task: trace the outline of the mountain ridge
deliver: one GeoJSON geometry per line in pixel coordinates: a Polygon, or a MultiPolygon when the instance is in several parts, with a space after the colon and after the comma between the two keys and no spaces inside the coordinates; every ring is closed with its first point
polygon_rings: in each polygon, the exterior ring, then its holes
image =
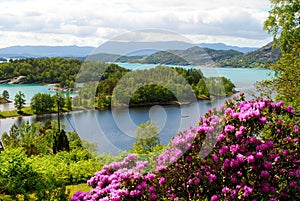
{"type": "Polygon", "coordinates": [[[6,61],[6,58],[21,58],[60,57],[68,57],[98,61],[109,62],[146,63],[158,64],[191,65],[216,66],[221,67],[259,67],[273,63],[279,59],[281,55],[279,49],[272,49],[272,42],[254,51],[244,53],[237,50],[230,49],[230,46],[220,43],[213,44],[217,47],[224,50],[220,50],[204,47],[200,47],[196,44],[192,44],[180,41],[148,42],[122,42],[110,41],[97,48],[90,46],[78,46],[74,45],[70,46],[13,46],[0,49],[0,62],[6,61]],[[122,44],[119,49],[117,47],[122,44]],[[141,49],[144,45],[145,49],[141,49]],[[133,45],[128,47],[129,44],[133,45]],[[110,51],[115,53],[109,53],[110,51]]]}
{"type": "Polygon", "coordinates": [[[233,46],[227,45],[223,43],[207,43],[193,44],[188,42],[180,41],[168,41],[146,42],[131,42],[113,41],[109,41],[104,43],[98,47],[88,46],[79,46],[75,45],[65,46],[54,46],[40,45],[36,46],[32,45],[19,45],[1,48],[0,49],[0,57],[22,58],[35,57],[84,57],[90,54],[103,53],[120,55],[125,56],[144,56],[152,54],[159,51],[168,50],[182,50],[190,48],[198,45],[203,48],[208,48],[218,50],[236,50],[245,53],[250,50],[254,50],[259,48],[243,47],[233,46]]]}

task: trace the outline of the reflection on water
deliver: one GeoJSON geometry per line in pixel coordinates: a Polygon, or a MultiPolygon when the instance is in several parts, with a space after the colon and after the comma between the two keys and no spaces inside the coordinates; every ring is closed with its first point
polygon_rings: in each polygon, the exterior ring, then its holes
{"type": "MultiPolygon", "coordinates": [[[[63,114],[60,119],[66,126],[66,130],[71,131],[75,131],[79,134],[81,138],[93,142],[97,142],[99,146],[98,151],[108,153],[116,153],[121,151],[130,149],[135,140],[133,137],[135,128],[127,125],[138,125],[145,122],[150,119],[157,123],[160,128],[159,134],[162,143],[167,144],[174,135],[181,130],[187,129],[192,125],[197,125],[198,120],[205,112],[213,107],[219,108],[223,104],[225,99],[212,101],[204,100],[190,105],[176,106],[157,106],[151,107],[129,108],[129,116],[125,110],[119,109],[114,116],[111,110],[103,111],[94,110],[78,111],[63,114]]],[[[205,76],[216,76],[216,71],[219,76],[224,76],[230,79],[236,86],[238,91],[245,91],[249,89],[253,89],[253,84],[258,80],[266,79],[270,71],[263,69],[213,68],[215,69],[201,68],[205,76]]],[[[39,121],[43,122],[57,118],[56,114],[51,115],[35,116],[29,116],[18,118],[14,118],[0,119],[0,135],[4,132],[8,132],[10,128],[13,124],[20,126],[23,121],[35,122],[39,121]]],[[[30,95],[27,96],[27,105],[29,102],[29,97],[38,92],[44,93],[49,91],[46,86],[33,85],[19,86],[24,88],[19,88],[15,86],[0,85],[0,92],[5,89],[9,91],[11,98],[19,90],[23,90],[30,95]]],[[[13,104],[5,104],[0,106],[0,110],[7,110],[13,108],[13,104]]],[[[132,64],[127,68],[135,68],[132,64]]]]}
{"type": "MultiPolygon", "coordinates": [[[[61,116],[61,121],[66,125],[65,129],[69,131],[75,131],[79,134],[81,138],[85,139],[91,142],[97,142],[99,146],[99,152],[114,153],[124,150],[130,149],[135,140],[133,137],[135,132],[130,133],[129,135],[127,131],[121,130],[118,124],[121,122],[116,122],[112,114],[111,110],[104,111],[92,110],[86,110],[84,111],[77,111],[66,113],[61,116]]],[[[198,119],[203,114],[209,109],[213,107],[219,107],[223,104],[224,100],[220,100],[212,102],[205,100],[193,104],[181,106],[160,106],[164,111],[166,116],[164,125],[160,125],[160,131],[159,133],[162,143],[167,144],[173,136],[175,136],[178,131],[187,129],[192,125],[197,125],[198,119]],[[199,113],[195,111],[195,107],[199,107],[199,113]]],[[[157,123],[161,122],[161,110],[156,110],[149,107],[140,107],[138,108],[130,108],[129,112],[130,114],[130,120],[136,125],[143,123],[150,119],[157,123]]],[[[39,122],[37,121],[45,122],[48,120],[52,120],[57,118],[56,113],[51,115],[35,116],[28,116],[17,118],[0,119],[0,133],[7,132],[14,123],[19,126],[21,125],[22,121],[39,122]]],[[[121,118],[126,115],[124,110],[119,110],[118,114],[121,118]]],[[[127,123],[128,119],[124,119],[123,123],[127,123]]]]}

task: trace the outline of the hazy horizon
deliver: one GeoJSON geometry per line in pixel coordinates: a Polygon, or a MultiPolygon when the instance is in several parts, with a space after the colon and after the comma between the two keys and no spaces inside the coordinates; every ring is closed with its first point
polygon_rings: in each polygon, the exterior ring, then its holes
{"type": "Polygon", "coordinates": [[[101,0],[89,0],[85,1],[73,0],[64,1],[52,0],[41,1],[37,0],[4,0],[0,2],[2,10],[0,14],[0,37],[1,41],[0,48],[19,45],[46,46],[68,46],[72,45],[97,47],[103,43],[121,34],[146,29],[158,29],[171,31],[188,38],[195,43],[223,43],[227,45],[243,47],[261,47],[269,42],[273,39],[262,29],[263,23],[267,17],[270,9],[270,2],[267,0],[247,0],[243,1],[229,0],[192,0],[187,3],[180,0],[175,0],[171,2],[166,0],[154,0],[150,1],[144,0],[135,1],[129,0],[112,0],[108,2],[101,0]]]}

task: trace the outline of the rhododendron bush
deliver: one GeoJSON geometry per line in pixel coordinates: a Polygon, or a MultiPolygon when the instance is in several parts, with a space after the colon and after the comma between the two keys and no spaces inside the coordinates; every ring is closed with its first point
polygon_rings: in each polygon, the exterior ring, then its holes
{"type": "Polygon", "coordinates": [[[151,167],[152,171],[145,171],[148,161],[137,161],[137,155],[133,154],[126,157],[123,161],[110,164],[94,175],[87,183],[94,188],[88,192],[76,192],[71,200],[198,200],[300,200],[300,165],[299,142],[299,128],[294,116],[295,112],[291,106],[287,106],[281,101],[276,103],[266,99],[245,101],[242,95],[238,100],[228,100],[220,110],[209,111],[199,120],[199,125],[178,133],[171,142],[168,149],[156,158],[156,167],[151,167]]]}

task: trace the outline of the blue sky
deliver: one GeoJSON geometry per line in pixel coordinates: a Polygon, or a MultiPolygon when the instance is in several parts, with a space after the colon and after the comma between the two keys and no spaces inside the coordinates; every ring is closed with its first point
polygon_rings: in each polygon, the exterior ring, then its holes
{"type": "Polygon", "coordinates": [[[269,0],[191,0],[187,1],[179,0],[110,0],[108,1],[100,0],[0,0],[0,6],[1,10],[0,15],[0,48],[16,45],[60,45],[99,46],[104,42],[124,33],[144,29],[159,29],[172,31],[184,36],[196,43],[213,43],[220,42],[231,45],[255,47],[259,47],[271,41],[271,37],[262,28],[264,20],[267,18],[270,5],[269,0]]]}

